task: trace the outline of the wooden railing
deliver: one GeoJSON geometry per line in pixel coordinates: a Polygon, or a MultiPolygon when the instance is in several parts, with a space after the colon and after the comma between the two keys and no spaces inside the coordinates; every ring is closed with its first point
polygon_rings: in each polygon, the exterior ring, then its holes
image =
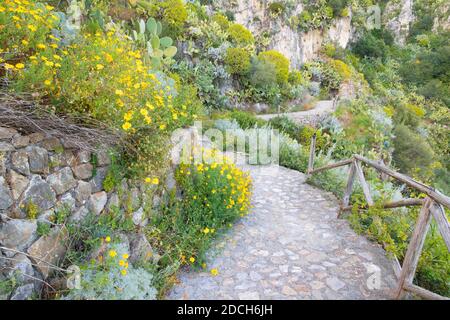
{"type": "Polygon", "coordinates": [[[359,208],[366,209],[374,205],[371,195],[369,187],[365,179],[363,169],[361,164],[364,164],[375,169],[381,173],[391,177],[427,195],[424,199],[404,199],[399,201],[386,203],[381,206],[387,209],[408,206],[422,206],[416,223],[403,261],[403,265],[401,267],[396,257],[394,260],[394,269],[398,279],[398,283],[395,295],[397,299],[403,298],[406,292],[410,292],[427,299],[449,299],[413,284],[414,277],[424,243],[431,221],[431,217],[433,217],[450,253],[450,225],[445,213],[444,206],[450,209],[450,198],[438,192],[432,188],[417,181],[408,176],[397,172],[375,161],[370,160],[360,155],[355,155],[351,158],[318,168],[314,169],[316,135],[313,135],[310,147],[310,153],[307,174],[312,175],[319,172],[343,166],[350,165],[349,173],[347,183],[338,217],[345,211],[351,209],[350,200],[354,182],[357,175],[362,188],[367,204],[359,208]]]}

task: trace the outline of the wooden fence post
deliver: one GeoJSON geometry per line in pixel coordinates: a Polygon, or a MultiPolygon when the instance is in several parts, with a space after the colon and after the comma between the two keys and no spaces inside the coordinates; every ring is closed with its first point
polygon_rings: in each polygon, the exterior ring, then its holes
{"type": "Polygon", "coordinates": [[[404,258],[400,276],[396,293],[396,298],[399,299],[403,297],[405,292],[404,287],[413,284],[414,277],[417,266],[423,246],[431,221],[431,213],[430,208],[434,203],[431,198],[426,198],[425,202],[421,210],[416,224],[404,258]]]}
{"type": "Polygon", "coordinates": [[[346,189],[342,200],[342,204],[341,209],[338,215],[338,219],[339,218],[343,210],[341,210],[349,205],[349,204],[352,191],[355,177],[356,170],[356,166],[355,161],[353,161],[349,169],[349,174],[346,189]]]}
{"type": "Polygon", "coordinates": [[[311,139],[310,150],[309,160],[308,165],[307,174],[310,174],[314,167],[315,154],[316,140],[316,133],[314,133],[311,139]]]}
{"type": "Polygon", "coordinates": [[[374,203],[371,196],[369,187],[365,179],[363,171],[361,166],[359,162],[357,161],[355,161],[356,171],[358,175],[359,180],[369,207],[374,205],[374,203]]]}

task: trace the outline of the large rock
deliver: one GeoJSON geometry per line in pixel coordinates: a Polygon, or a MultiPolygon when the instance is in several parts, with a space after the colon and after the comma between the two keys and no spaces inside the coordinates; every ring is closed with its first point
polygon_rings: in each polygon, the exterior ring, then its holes
{"type": "Polygon", "coordinates": [[[28,175],[30,174],[30,170],[28,158],[28,154],[25,150],[22,150],[12,153],[11,158],[11,164],[13,169],[24,175],[28,175]]]}
{"type": "Polygon", "coordinates": [[[159,260],[159,256],[153,249],[151,245],[144,234],[138,233],[140,234],[132,234],[128,236],[130,243],[130,256],[129,261],[133,264],[137,262],[147,262],[151,261],[156,262],[159,260]]]}
{"type": "Polygon", "coordinates": [[[56,197],[55,193],[48,183],[47,183],[38,175],[34,175],[31,180],[27,188],[23,194],[21,204],[25,205],[30,202],[36,205],[42,210],[47,210],[51,208],[55,205],[56,201],[56,197]]]}
{"type": "Polygon", "coordinates": [[[76,166],[75,166],[72,168],[76,178],[84,180],[87,180],[91,178],[93,173],[93,168],[92,164],[88,163],[86,163],[76,166]]]}
{"type": "Polygon", "coordinates": [[[67,249],[66,243],[68,238],[68,233],[66,228],[62,227],[58,227],[53,229],[48,236],[44,236],[38,239],[28,250],[28,254],[32,256],[32,260],[34,257],[35,264],[45,279],[50,275],[53,270],[49,266],[49,264],[58,266],[63,259],[67,249]]]}
{"type": "Polygon", "coordinates": [[[98,168],[96,169],[96,173],[95,175],[90,181],[92,189],[92,192],[98,192],[102,190],[103,188],[103,183],[107,174],[108,170],[108,168],[98,168]]]}
{"type": "Polygon", "coordinates": [[[101,213],[105,207],[105,206],[107,202],[107,196],[106,192],[102,191],[103,192],[98,192],[91,195],[89,200],[88,207],[89,211],[97,215],[101,213]]]}
{"type": "Polygon", "coordinates": [[[6,267],[6,272],[4,273],[6,277],[10,279],[14,277],[19,284],[23,284],[29,282],[33,279],[34,275],[34,271],[31,260],[25,255],[21,253],[17,253],[10,259],[12,260],[7,260],[6,267]]]}
{"type": "Polygon", "coordinates": [[[5,142],[0,141],[0,152],[10,152],[15,150],[14,146],[12,144],[5,142]]]}
{"type": "Polygon", "coordinates": [[[34,293],[34,285],[31,283],[24,285],[17,288],[12,295],[11,294],[10,300],[27,300],[31,299],[34,293]]]}
{"type": "Polygon", "coordinates": [[[30,171],[34,173],[47,174],[48,174],[49,168],[49,159],[47,150],[43,148],[35,146],[30,146],[26,148],[26,150],[28,154],[29,160],[30,171]]]}
{"type": "Polygon", "coordinates": [[[78,181],[78,184],[75,190],[75,197],[76,201],[80,204],[84,204],[89,198],[92,192],[92,188],[90,183],[88,182],[82,181],[78,181]]]}
{"type": "Polygon", "coordinates": [[[74,179],[72,171],[69,167],[64,168],[49,176],[48,175],[47,181],[50,185],[55,191],[57,195],[60,195],[75,187],[77,185],[77,181],[74,179]]]}
{"type": "Polygon", "coordinates": [[[18,133],[15,129],[3,127],[0,127],[0,140],[8,140],[12,138],[12,137],[18,133]]]}
{"type": "Polygon", "coordinates": [[[77,164],[81,164],[88,163],[91,161],[91,152],[86,150],[81,150],[76,153],[76,160],[77,164]]]}
{"type": "Polygon", "coordinates": [[[8,181],[11,188],[12,194],[14,200],[18,200],[24,191],[27,187],[29,182],[28,178],[18,173],[13,170],[9,170],[8,175],[8,181]]]}
{"type": "Polygon", "coordinates": [[[105,166],[110,164],[111,162],[111,160],[109,154],[107,150],[102,150],[98,151],[96,155],[97,155],[97,162],[99,166],[105,166]]]}
{"type": "Polygon", "coordinates": [[[131,206],[131,210],[134,211],[138,210],[141,205],[141,201],[140,196],[141,193],[138,188],[134,187],[129,191],[129,195],[128,196],[129,198],[127,203],[131,206]]]}
{"type": "Polygon", "coordinates": [[[71,193],[67,193],[62,196],[61,197],[57,206],[58,207],[60,207],[70,211],[71,212],[73,212],[76,206],[76,201],[74,197],[73,197],[71,193]]]}
{"type": "Polygon", "coordinates": [[[145,213],[142,207],[140,208],[132,214],[132,219],[133,223],[137,226],[143,227],[148,224],[148,219],[146,218],[145,213]]]}
{"type": "Polygon", "coordinates": [[[13,137],[12,142],[12,144],[15,146],[13,147],[19,148],[28,146],[30,142],[30,140],[28,136],[16,135],[18,136],[13,137]]]}
{"type": "Polygon", "coordinates": [[[89,210],[84,206],[83,206],[79,208],[78,209],[72,216],[70,216],[69,220],[72,222],[80,222],[89,214],[89,210]]]}
{"type": "Polygon", "coordinates": [[[41,142],[41,146],[47,150],[52,151],[59,150],[62,148],[62,144],[60,143],[59,139],[52,137],[46,139],[41,142]]]}
{"type": "Polygon", "coordinates": [[[5,179],[1,176],[0,177],[0,210],[5,210],[9,208],[13,203],[13,197],[12,199],[11,193],[7,184],[6,183],[5,179]]]}
{"type": "Polygon", "coordinates": [[[108,212],[110,212],[115,209],[119,209],[120,207],[120,201],[118,196],[117,193],[112,193],[114,194],[111,194],[107,203],[106,209],[107,207],[108,212]]]}
{"type": "MultiPolygon", "coordinates": [[[[37,231],[37,224],[35,220],[27,220],[13,219],[7,221],[0,226],[0,244],[8,248],[17,250],[22,251],[32,244],[36,240],[37,236],[36,229],[37,231]]],[[[5,253],[9,256],[11,256],[10,251],[5,253]]]]}

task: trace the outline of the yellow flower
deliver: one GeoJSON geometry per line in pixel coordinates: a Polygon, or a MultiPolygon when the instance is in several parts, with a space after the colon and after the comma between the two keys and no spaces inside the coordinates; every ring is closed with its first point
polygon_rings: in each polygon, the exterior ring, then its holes
{"type": "Polygon", "coordinates": [[[44,49],[47,47],[43,44],[38,44],[37,47],[39,49],[44,49]]]}
{"type": "Polygon", "coordinates": [[[192,257],[188,260],[192,263],[196,262],[195,261],[195,258],[193,257],[192,257]]]}
{"type": "Polygon", "coordinates": [[[127,270],[123,269],[122,271],[121,269],[121,273],[124,277],[127,273],[127,270]]]}
{"type": "Polygon", "coordinates": [[[109,63],[111,63],[113,60],[113,58],[110,54],[106,53],[105,56],[106,61],[109,63]]]}
{"type": "Polygon", "coordinates": [[[111,237],[110,236],[106,236],[108,237],[105,237],[105,242],[109,243],[111,241],[111,237]]]}
{"type": "Polygon", "coordinates": [[[145,109],[140,109],[140,111],[141,115],[146,116],[148,115],[148,111],[145,109]]]}
{"type": "Polygon", "coordinates": [[[30,43],[28,41],[24,39],[23,41],[22,39],[21,43],[24,45],[28,45],[30,43]]]}
{"type": "Polygon", "coordinates": [[[125,261],[124,260],[120,260],[119,263],[119,265],[123,267],[125,265],[125,261]]]}
{"type": "Polygon", "coordinates": [[[130,122],[125,122],[122,126],[122,127],[125,131],[129,130],[132,126],[130,122]]]}
{"type": "Polygon", "coordinates": [[[44,83],[46,86],[50,86],[51,84],[51,80],[45,80],[44,83]]]}
{"type": "Polygon", "coordinates": [[[166,127],[166,125],[164,124],[162,124],[159,126],[160,130],[164,130],[166,127]]]}
{"type": "Polygon", "coordinates": [[[145,180],[146,183],[151,183],[152,181],[153,180],[149,177],[145,178],[145,180]]]}
{"type": "Polygon", "coordinates": [[[229,180],[233,179],[232,178],[232,177],[229,173],[227,176],[228,181],[229,180]]]}
{"type": "MultiPolygon", "coordinates": [[[[27,27],[30,31],[34,32],[38,29],[33,25],[28,25],[27,27]]],[[[39,44],[38,47],[39,49],[39,44]]],[[[45,49],[45,46],[44,47],[45,49]]]]}
{"type": "Polygon", "coordinates": [[[104,67],[102,64],[97,64],[96,67],[97,70],[101,70],[105,68],[104,67]]]}
{"type": "Polygon", "coordinates": [[[125,253],[125,254],[122,255],[123,259],[127,260],[129,257],[129,255],[125,253]]]}
{"type": "Polygon", "coordinates": [[[211,230],[207,227],[206,226],[203,230],[203,233],[208,234],[210,231],[211,230]]]}
{"type": "Polygon", "coordinates": [[[109,252],[109,256],[113,258],[117,255],[117,252],[114,250],[110,250],[109,252]]]}
{"type": "Polygon", "coordinates": [[[153,105],[148,102],[147,101],[146,105],[150,110],[154,110],[155,108],[153,105]]]}
{"type": "Polygon", "coordinates": [[[18,63],[14,66],[18,69],[22,69],[26,66],[22,63],[18,63]]]}
{"type": "Polygon", "coordinates": [[[215,276],[219,275],[217,274],[219,273],[217,268],[212,269],[210,271],[211,275],[215,276]]]}
{"type": "Polygon", "coordinates": [[[124,92],[122,90],[118,89],[116,89],[115,92],[115,94],[119,96],[123,96],[124,94],[124,92]]]}

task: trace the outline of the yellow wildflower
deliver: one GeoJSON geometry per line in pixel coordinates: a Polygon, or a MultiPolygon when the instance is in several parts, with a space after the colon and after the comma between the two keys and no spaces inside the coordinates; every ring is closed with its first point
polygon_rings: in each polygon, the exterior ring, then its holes
{"type": "Polygon", "coordinates": [[[127,260],[129,257],[130,256],[126,253],[122,255],[123,259],[127,260]]]}
{"type": "Polygon", "coordinates": [[[101,70],[105,68],[104,67],[102,64],[97,64],[96,67],[97,70],[101,70]]]}
{"type": "Polygon", "coordinates": [[[140,111],[141,115],[146,116],[148,115],[148,111],[145,109],[140,109],[140,111]]]}
{"type": "Polygon", "coordinates": [[[43,44],[38,44],[37,47],[39,49],[44,49],[47,47],[43,44]]]}
{"type": "Polygon", "coordinates": [[[125,131],[129,130],[132,126],[130,122],[125,122],[122,126],[122,127],[125,131]]]}
{"type": "Polygon", "coordinates": [[[192,263],[196,262],[195,261],[195,258],[193,257],[192,257],[188,260],[192,263]]]}
{"type": "Polygon", "coordinates": [[[210,231],[211,230],[207,227],[206,226],[203,230],[203,233],[208,234],[210,231]]]}
{"type": "Polygon", "coordinates": [[[123,269],[122,271],[121,269],[121,273],[124,277],[127,273],[127,270],[123,269]]]}
{"type": "Polygon", "coordinates": [[[106,236],[108,237],[105,237],[105,242],[109,243],[111,241],[111,237],[110,236],[106,236]]]}
{"type": "Polygon", "coordinates": [[[125,261],[124,260],[120,260],[119,263],[119,265],[123,267],[125,265],[125,261]]]}
{"type": "Polygon", "coordinates": [[[22,63],[18,63],[14,66],[18,69],[22,69],[26,66],[22,63]]]}
{"type": "Polygon", "coordinates": [[[117,255],[117,252],[114,250],[110,250],[109,252],[109,256],[113,258],[117,255]]]}
{"type": "Polygon", "coordinates": [[[212,269],[210,271],[211,275],[215,276],[219,275],[217,274],[219,273],[217,268],[212,269]]]}

